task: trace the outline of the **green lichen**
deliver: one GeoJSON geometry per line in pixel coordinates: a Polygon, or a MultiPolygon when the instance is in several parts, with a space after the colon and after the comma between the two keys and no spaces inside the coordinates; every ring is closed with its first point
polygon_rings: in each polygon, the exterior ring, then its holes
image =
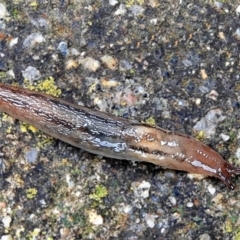
{"type": "Polygon", "coordinates": [[[94,200],[98,202],[102,202],[102,199],[108,195],[108,191],[107,188],[102,185],[96,185],[95,188],[94,193],[89,195],[89,198],[94,200]]]}

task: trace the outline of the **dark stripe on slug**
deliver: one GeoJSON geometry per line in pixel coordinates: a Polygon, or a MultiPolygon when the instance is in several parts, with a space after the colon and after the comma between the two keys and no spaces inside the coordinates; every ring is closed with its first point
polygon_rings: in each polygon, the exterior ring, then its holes
{"type": "Polygon", "coordinates": [[[150,150],[146,147],[136,146],[132,145],[128,145],[129,149],[133,150],[134,151],[139,151],[143,152],[147,154],[151,154],[161,156],[169,156],[171,155],[167,153],[159,150],[154,150],[152,151],[150,150]]]}

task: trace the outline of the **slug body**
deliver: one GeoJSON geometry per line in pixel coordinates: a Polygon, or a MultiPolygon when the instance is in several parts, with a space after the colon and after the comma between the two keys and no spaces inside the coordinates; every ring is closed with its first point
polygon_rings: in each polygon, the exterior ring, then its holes
{"type": "Polygon", "coordinates": [[[92,153],[101,155],[107,157],[118,159],[149,162],[167,168],[179,170],[216,177],[222,180],[232,190],[234,186],[230,179],[231,175],[236,174],[240,174],[240,168],[234,167],[223,159],[219,154],[197,140],[191,137],[186,135],[165,130],[156,126],[149,126],[130,120],[118,117],[112,116],[102,112],[93,110],[86,107],[79,106],[57,98],[41,93],[17,87],[0,84],[0,110],[1,110],[18,119],[34,126],[45,133],[77,147],[81,148],[92,153]]]}

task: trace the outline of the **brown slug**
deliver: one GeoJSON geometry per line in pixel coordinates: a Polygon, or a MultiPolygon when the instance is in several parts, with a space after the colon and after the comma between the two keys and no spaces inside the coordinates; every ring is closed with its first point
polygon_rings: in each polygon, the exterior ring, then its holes
{"type": "Polygon", "coordinates": [[[1,110],[18,119],[34,126],[45,133],[77,147],[81,148],[92,153],[101,155],[106,157],[118,159],[149,162],[166,168],[180,170],[192,173],[197,173],[209,176],[213,176],[222,180],[230,189],[234,189],[234,186],[230,179],[231,175],[236,174],[240,174],[240,168],[233,166],[227,162],[216,152],[199,141],[189,136],[182,134],[165,130],[157,126],[151,126],[139,123],[132,120],[128,120],[120,117],[112,116],[102,112],[93,110],[86,107],[79,106],[57,98],[41,93],[32,91],[18,87],[0,84],[0,110],[1,110]]]}

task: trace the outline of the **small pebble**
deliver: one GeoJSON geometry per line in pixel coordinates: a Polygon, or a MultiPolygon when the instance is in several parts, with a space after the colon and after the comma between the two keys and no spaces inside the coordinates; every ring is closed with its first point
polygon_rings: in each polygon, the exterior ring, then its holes
{"type": "Polygon", "coordinates": [[[141,183],[137,182],[133,182],[131,185],[134,192],[135,197],[140,198],[148,198],[149,196],[149,191],[151,186],[149,182],[143,181],[141,183]]]}
{"type": "Polygon", "coordinates": [[[66,239],[68,236],[70,232],[70,229],[68,228],[61,228],[60,230],[60,234],[62,238],[62,239],[66,239]]]}
{"type": "Polygon", "coordinates": [[[204,80],[208,78],[208,77],[207,73],[205,69],[201,69],[200,71],[201,75],[201,78],[204,80]]]}
{"type": "Polygon", "coordinates": [[[158,20],[157,18],[154,18],[150,20],[150,23],[154,25],[156,25],[158,20]]]}
{"type": "Polygon", "coordinates": [[[2,218],[2,222],[4,226],[4,228],[9,228],[10,226],[10,222],[11,224],[12,218],[8,215],[7,215],[2,218]]]}
{"type": "Polygon", "coordinates": [[[200,105],[201,103],[201,99],[199,98],[198,97],[195,101],[196,105],[200,105]]]}
{"type": "Polygon", "coordinates": [[[87,58],[81,59],[79,60],[79,64],[81,64],[84,68],[94,72],[98,70],[97,69],[100,67],[100,63],[99,61],[94,59],[90,57],[85,57],[87,58]]]}
{"type": "Polygon", "coordinates": [[[215,188],[210,184],[207,188],[210,194],[213,195],[216,193],[216,188],[215,188]]]}
{"type": "Polygon", "coordinates": [[[72,181],[70,176],[68,173],[66,176],[66,181],[68,185],[68,188],[73,188],[75,186],[74,181],[72,181]]]}
{"type": "Polygon", "coordinates": [[[73,59],[69,59],[69,61],[68,59],[65,65],[67,70],[74,69],[75,69],[79,66],[77,62],[73,59]]]}
{"type": "Polygon", "coordinates": [[[69,52],[67,43],[65,42],[60,42],[57,48],[59,52],[60,52],[63,57],[64,55],[64,57],[68,55],[69,52]]]}
{"type": "Polygon", "coordinates": [[[108,55],[104,55],[101,59],[105,66],[110,69],[113,70],[116,68],[117,64],[117,60],[112,57],[108,55]]]}
{"type": "Polygon", "coordinates": [[[118,2],[117,0],[116,0],[109,0],[109,5],[114,6],[119,3],[118,2]]]}
{"type": "Polygon", "coordinates": [[[9,47],[11,48],[18,43],[18,37],[14,38],[12,38],[9,43],[9,47]]]}
{"type": "Polygon", "coordinates": [[[102,86],[110,88],[111,87],[117,87],[120,83],[116,80],[115,79],[101,78],[101,80],[100,81],[102,86]]]}
{"type": "Polygon", "coordinates": [[[8,12],[5,5],[2,3],[0,3],[0,19],[4,19],[8,14],[8,12]]]}
{"type": "Polygon", "coordinates": [[[219,95],[217,91],[216,90],[212,90],[211,92],[206,95],[206,97],[207,97],[215,101],[216,101],[219,95]]]}
{"type": "Polygon", "coordinates": [[[224,140],[222,141],[227,142],[230,138],[230,136],[222,133],[221,132],[220,137],[224,140]]]}
{"type": "Polygon", "coordinates": [[[133,5],[129,8],[132,13],[135,17],[141,15],[144,11],[145,9],[142,7],[138,5],[133,5]]]}
{"type": "Polygon", "coordinates": [[[12,236],[10,235],[2,235],[1,238],[1,240],[13,240],[12,236]]]}
{"type": "Polygon", "coordinates": [[[237,29],[234,34],[235,37],[239,40],[240,40],[240,28],[237,28],[237,29]]]}
{"type": "Polygon", "coordinates": [[[205,137],[210,137],[210,136],[215,134],[216,127],[218,123],[222,122],[226,117],[222,115],[222,110],[220,109],[212,109],[194,125],[193,130],[198,131],[203,131],[205,137]]]}
{"type": "Polygon", "coordinates": [[[189,202],[185,205],[189,208],[192,208],[194,206],[193,202],[189,202]]]}
{"type": "Polygon", "coordinates": [[[170,203],[174,206],[176,206],[177,202],[176,198],[175,197],[171,197],[170,195],[169,199],[170,203]]]}
{"type": "Polygon", "coordinates": [[[158,216],[157,215],[147,214],[146,213],[145,218],[146,222],[149,227],[152,228],[155,226],[155,220],[158,216]]]}
{"type": "Polygon", "coordinates": [[[38,152],[36,148],[31,148],[30,150],[25,152],[25,158],[28,163],[32,164],[36,163],[38,156],[38,152]]]}
{"type": "Polygon", "coordinates": [[[97,214],[96,210],[92,210],[90,211],[89,212],[89,222],[93,224],[94,225],[99,225],[103,224],[103,220],[102,216],[97,214]]]}
{"type": "Polygon", "coordinates": [[[127,205],[123,208],[123,212],[127,214],[129,214],[132,210],[132,206],[131,205],[127,205]]]}
{"type": "Polygon", "coordinates": [[[240,147],[238,148],[237,149],[235,155],[239,160],[240,158],[240,147]]]}
{"type": "Polygon", "coordinates": [[[39,44],[45,41],[45,39],[42,34],[37,32],[38,33],[33,33],[27,36],[23,42],[23,47],[26,48],[31,48],[35,46],[37,44],[39,44]]]}
{"type": "Polygon", "coordinates": [[[236,9],[236,13],[239,17],[240,13],[240,5],[238,5],[236,9]]]}
{"type": "Polygon", "coordinates": [[[218,193],[217,195],[212,198],[212,202],[214,202],[216,204],[220,204],[222,200],[223,196],[223,194],[222,193],[218,193]]]}
{"type": "Polygon", "coordinates": [[[218,1],[214,1],[214,6],[217,10],[221,10],[223,6],[223,3],[218,1]]]}
{"type": "Polygon", "coordinates": [[[32,66],[28,66],[25,70],[22,71],[22,75],[24,79],[28,79],[31,83],[32,82],[41,78],[41,74],[38,69],[32,66]]]}
{"type": "Polygon", "coordinates": [[[114,15],[117,15],[115,16],[120,15],[124,15],[127,11],[126,6],[123,4],[122,3],[116,11],[115,11],[114,15]]]}
{"type": "Polygon", "coordinates": [[[209,234],[205,233],[205,234],[200,235],[198,239],[201,240],[211,240],[212,239],[209,234]]]}

